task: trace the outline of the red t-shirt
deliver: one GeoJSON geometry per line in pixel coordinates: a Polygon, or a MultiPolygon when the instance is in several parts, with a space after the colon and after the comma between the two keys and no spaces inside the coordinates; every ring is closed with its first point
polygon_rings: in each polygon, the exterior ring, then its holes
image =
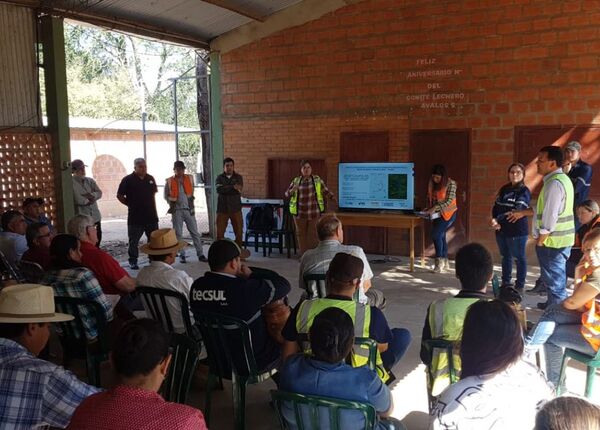
{"type": "Polygon", "coordinates": [[[88,242],[81,241],[82,264],[94,273],[102,289],[105,294],[115,294],[124,295],[125,293],[114,286],[115,283],[124,277],[129,275],[112,256],[88,242]]]}
{"type": "Polygon", "coordinates": [[[203,416],[200,410],[181,404],[167,402],[157,393],[130,386],[120,385],[113,389],[92,395],[83,401],[76,410],[67,429],[90,430],[166,430],[207,430],[203,416]]]}

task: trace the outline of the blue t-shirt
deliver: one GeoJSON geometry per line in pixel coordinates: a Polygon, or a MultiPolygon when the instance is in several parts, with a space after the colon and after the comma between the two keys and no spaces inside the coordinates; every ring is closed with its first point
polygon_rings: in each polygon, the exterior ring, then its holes
{"type": "Polygon", "coordinates": [[[528,236],[528,217],[524,217],[513,223],[509,222],[506,218],[507,213],[513,210],[522,210],[528,208],[531,200],[531,193],[527,186],[523,185],[517,187],[503,187],[496,200],[492,212],[492,216],[497,220],[502,228],[496,233],[509,237],[528,236]]]}
{"type": "MultiPolygon", "coordinates": [[[[299,394],[320,396],[371,404],[377,412],[385,412],[390,409],[392,400],[391,392],[374,371],[365,366],[354,368],[342,362],[333,364],[308,358],[301,353],[288,358],[281,369],[280,390],[299,394]]],[[[348,430],[355,430],[364,429],[365,425],[360,412],[354,411],[341,411],[341,429],[348,430]]],[[[288,423],[292,424],[290,428],[295,429],[295,416],[293,408],[284,404],[281,410],[288,423]]],[[[324,429],[329,428],[329,418],[328,414],[321,412],[320,417],[321,423],[320,428],[324,429]]],[[[305,423],[309,422],[308,409],[301,412],[305,423]]],[[[377,426],[378,430],[386,427],[377,426]]]]}

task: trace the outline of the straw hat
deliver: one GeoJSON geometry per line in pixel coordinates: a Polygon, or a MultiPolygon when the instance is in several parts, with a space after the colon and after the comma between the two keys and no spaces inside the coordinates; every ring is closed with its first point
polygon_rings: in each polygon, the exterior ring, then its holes
{"type": "Polygon", "coordinates": [[[150,242],[140,247],[140,251],[149,255],[162,255],[169,254],[172,252],[177,251],[189,245],[187,242],[181,240],[177,240],[176,234],[174,229],[164,228],[153,231],[150,236],[150,242]]]}
{"type": "Polygon", "coordinates": [[[55,312],[54,296],[54,292],[51,287],[34,284],[19,284],[5,287],[0,292],[0,323],[30,323],[61,322],[73,320],[74,316],[55,312]]]}

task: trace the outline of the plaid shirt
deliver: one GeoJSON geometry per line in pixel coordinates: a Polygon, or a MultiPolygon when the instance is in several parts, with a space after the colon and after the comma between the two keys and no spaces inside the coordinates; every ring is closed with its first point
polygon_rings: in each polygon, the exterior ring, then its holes
{"type": "MultiPolygon", "coordinates": [[[[93,272],[85,268],[81,267],[68,269],[51,271],[46,274],[41,283],[54,287],[55,296],[64,297],[73,297],[86,299],[95,301],[101,304],[105,312],[106,321],[110,321],[114,318],[111,303],[104,294],[93,272]]],[[[97,338],[96,320],[90,313],[90,308],[81,306],[80,313],[82,314],[86,337],[89,341],[97,338]]]]}
{"type": "Polygon", "coordinates": [[[71,373],[61,367],[37,358],[21,345],[9,339],[0,338],[0,430],[7,430],[41,428],[48,426],[63,428],[68,424],[76,408],[82,400],[99,390],[80,381],[71,373]]]}
{"type": "MultiPolygon", "coordinates": [[[[300,177],[300,182],[298,190],[298,211],[296,216],[299,218],[306,218],[311,219],[318,218],[321,213],[318,204],[313,180],[316,177],[312,176],[309,178],[300,177]]],[[[321,184],[321,188],[324,199],[333,195],[328,189],[324,182],[319,177],[318,179],[321,184]]],[[[296,180],[295,178],[290,185],[286,193],[286,197],[291,195],[291,191],[295,184],[296,180]]]]}

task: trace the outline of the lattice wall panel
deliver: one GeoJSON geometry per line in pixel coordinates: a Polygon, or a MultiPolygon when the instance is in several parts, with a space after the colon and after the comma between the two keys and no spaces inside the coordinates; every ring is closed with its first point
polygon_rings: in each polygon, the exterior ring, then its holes
{"type": "Polygon", "coordinates": [[[27,197],[44,197],[46,215],[55,223],[56,217],[56,197],[52,164],[51,139],[49,135],[41,133],[0,133],[0,211],[3,212],[8,209],[21,209],[22,202],[27,197]]]}

